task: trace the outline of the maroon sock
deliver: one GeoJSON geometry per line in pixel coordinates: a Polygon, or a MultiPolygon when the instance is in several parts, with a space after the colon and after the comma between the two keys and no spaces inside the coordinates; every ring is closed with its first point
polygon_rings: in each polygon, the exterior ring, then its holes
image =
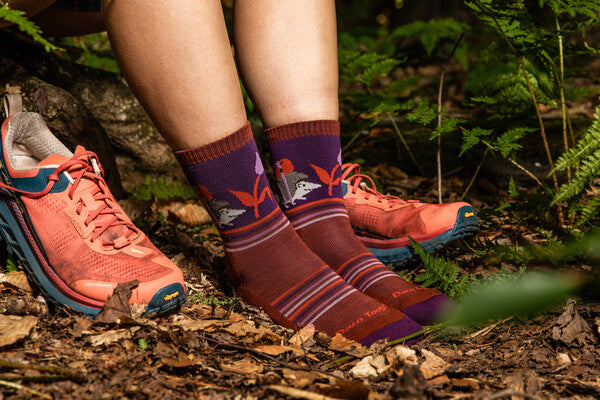
{"type": "Polygon", "coordinates": [[[349,285],[324,262],[311,252],[299,237],[277,204],[269,188],[249,123],[235,133],[216,142],[194,149],[174,152],[187,177],[217,224],[225,246],[228,276],[238,295],[248,302],[263,307],[275,321],[287,327],[296,328],[311,324],[317,329],[332,335],[338,333],[367,345],[384,338],[396,339],[418,331],[422,328],[399,311],[388,307],[358,291],[349,285]]]}
{"type": "Polygon", "coordinates": [[[311,250],[327,263],[352,286],[389,306],[403,311],[413,320],[422,324],[431,323],[444,307],[452,302],[437,290],[421,287],[401,278],[376,259],[354,234],[344,207],[341,182],[341,153],[338,122],[324,120],[295,123],[267,129],[266,133],[270,146],[277,181],[281,194],[282,208],[301,238],[311,250]]]}

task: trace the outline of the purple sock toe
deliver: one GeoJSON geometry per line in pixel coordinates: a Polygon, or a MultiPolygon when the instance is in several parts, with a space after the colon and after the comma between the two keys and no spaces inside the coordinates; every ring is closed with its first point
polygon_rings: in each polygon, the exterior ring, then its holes
{"type": "Polygon", "coordinates": [[[433,323],[454,305],[454,302],[449,298],[443,294],[439,294],[419,303],[414,304],[402,310],[406,315],[419,324],[428,325],[433,323]]]}
{"type": "MultiPolygon", "coordinates": [[[[360,341],[362,345],[367,347],[379,340],[386,339],[390,341],[402,338],[419,331],[423,329],[421,326],[407,317],[406,317],[401,320],[390,324],[378,330],[360,341]]],[[[410,345],[419,341],[423,338],[421,336],[410,340],[405,344],[410,345]]]]}

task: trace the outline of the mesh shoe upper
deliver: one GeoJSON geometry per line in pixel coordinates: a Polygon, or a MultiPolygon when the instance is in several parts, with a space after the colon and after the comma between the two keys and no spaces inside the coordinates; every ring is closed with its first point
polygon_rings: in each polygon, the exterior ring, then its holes
{"type": "Polygon", "coordinates": [[[360,173],[360,166],[356,164],[344,164],[342,177],[344,190],[344,200],[353,228],[368,236],[379,238],[402,238],[411,236],[416,240],[432,237],[453,227],[456,221],[458,209],[469,204],[461,202],[442,204],[427,204],[414,200],[403,200],[395,196],[381,194],[375,190],[375,184],[371,178],[360,173]]]}
{"type": "Polygon", "coordinates": [[[22,112],[14,115],[4,125],[2,130],[3,142],[2,158],[8,176],[4,176],[5,183],[0,184],[6,195],[19,197],[26,211],[24,218],[28,219],[45,255],[55,274],[55,287],[68,286],[75,294],[102,303],[111,294],[118,283],[139,280],[139,284],[133,291],[130,303],[150,302],[159,289],[172,284],[183,284],[183,274],[172,262],[150,243],[149,239],[131,222],[111,194],[103,178],[102,169],[95,154],[79,146],[73,154],[53,136],[39,114],[22,112]]]}

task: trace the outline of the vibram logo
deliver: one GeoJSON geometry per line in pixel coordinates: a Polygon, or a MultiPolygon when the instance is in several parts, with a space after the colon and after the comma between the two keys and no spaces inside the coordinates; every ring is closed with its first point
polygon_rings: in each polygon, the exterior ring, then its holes
{"type": "Polygon", "coordinates": [[[164,301],[167,301],[172,299],[179,295],[179,291],[177,291],[173,293],[168,295],[164,296],[164,301]]]}
{"type": "Polygon", "coordinates": [[[466,218],[474,216],[474,212],[465,212],[464,217],[466,218]]]}

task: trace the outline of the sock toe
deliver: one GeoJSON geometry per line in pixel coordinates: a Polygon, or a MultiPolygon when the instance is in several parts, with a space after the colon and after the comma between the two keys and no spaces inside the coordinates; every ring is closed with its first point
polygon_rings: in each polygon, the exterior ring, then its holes
{"type": "MultiPolygon", "coordinates": [[[[391,341],[402,338],[419,331],[423,329],[422,326],[405,316],[403,319],[394,322],[372,333],[360,341],[362,345],[367,347],[376,342],[383,339],[387,339],[391,341]]],[[[405,344],[409,345],[414,344],[422,339],[422,335],[418,337],[411,339],[405,344]]]]}
{"type": "Polygon", "coordinates": [[[437,321],[444,313],[454,306],[455,302],[443,294],[439,294],[425,300],[407,307],[402,310],[406,315],[415,321],[420,324],[427,325],[437,321]]]}

